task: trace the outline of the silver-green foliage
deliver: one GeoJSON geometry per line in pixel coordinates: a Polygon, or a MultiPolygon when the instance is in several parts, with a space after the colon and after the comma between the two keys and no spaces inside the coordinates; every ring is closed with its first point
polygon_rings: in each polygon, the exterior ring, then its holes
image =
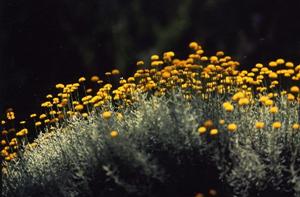
{"type": "Polygon", "coordinates": [[[291,125],[299,120],[299,106],[282,98],[276,101],[280,108],[279,114],[271,116],[266,107],[256,104],[236,109],[230,113],[223,111],[222,104],[227,98],[214,96],[207,100],[195,98],[187,102],[180,91],[173,91],[169,96],[158,97],[142,94],[134,105],[121,111],[124,115],[124,119],[120,120],[114,115],[109,121],[101,118],[101,111],[94,112],[87,120],[79,117],[68,120],[66,126],[50,133],[46,130],[36,141],[39,146],[30,150],[26,150],[22,156],[8,165],[8,173],[3,178],[3,196],[83,196],[95,196],[108,196],[113,190],[121,193],[125,196],[124,192],[142,196],[155,196],[154,189],[157,185],[170,183],[173,177],[184,177],[184,174],[172,175],[178,173],[175,169],[179,169],[188,163],[194,164],[203,163],[216,167],[219,171],[220,178],[231,188],[234,195],[241,196],[251,196],[251,191],[260,192],[268,188],[284,191],[290,191],[296,196],[300,196],[300,133],[292,130],[291,125]],[[211,136],[207,133],[199,136],[197,129],[208,119],[212,119],[219,132],[218,136],[211,136]],[[235,123],[239,126],[236,132],[228,132],[225,126],[229,123],[235,123]],[[256,121],[263,121],[267,126],[259,130],[254,127],[256,121]],[[282,125],[281,129],[273,129],[271,125],[273,121],[281,121],[282,125]],[[115,139],[110,136],[110,130],[116,130],[120,133],[115,139]],[[219,119],[225,119],[226,123],[222,125],[218,124],[219,119]]]}

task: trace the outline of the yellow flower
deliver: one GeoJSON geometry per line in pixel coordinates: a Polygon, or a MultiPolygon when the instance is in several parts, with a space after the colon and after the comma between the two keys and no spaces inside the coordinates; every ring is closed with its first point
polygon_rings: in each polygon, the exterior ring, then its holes
{"type": "Polygon", "coordinates": [[[259,63],[258,63],[254,66],[257,68],[263,68],[263,64],[259,63]]]}
{"type": "Polygon", "coordinates": [[[291,62],[286,62],[285,66],[289,68],[293,68],[294,66],[295,65],[291,62]]]}
{"type": "Polygon", "coordinates": [[[225,120],[221,119],[220,121],[219,119],[219,124],[221,124],[221,125],[225,124],[225,120]]]}
{"type": "Polygon", "coordinates": [[[295,129],[299,129],[300,127],[300,125],[297,123],[296,123],[292,125],[292,128],[295,129]]]}
{"type": "Polygon", "coordinates": [[[42,123],[39,121],[35,123],[35,126],[38,126],[36,127],[41,126],[42,123]]]}
{"type": "Polygon", "coordinates": [[[216,54],[216,56],[221,57],[219,56],[224,56],[224,52],[222,51],[218,51],[216,54]]]}
{"type": "Polygon", "coordinates": [[[112,130],[110,134],[112,138],[117,137],[118,136],[118,132],[114,130],[113,131],[112,130]]]}
{"type": "Polygon", "coordinates": [[[281,127],[281,122],[277,121],[278,122],[274,122],[272,125],[272,127],[277,129],[281,127]]]}
{"type": "Polygon", "coordinates": [[[162,77],[166,79],[170,77],[171,77],[171,73],[167,71],[166,71],[162,73],[162,77]]]}
{"type": "Polygon", "coordinates": [[[95,75],[91,77],[90,81],[95,82],[97,82],[101,79],[97,76],[95,75]]]}
{"type": "Polygon", "coordinates": [[[63,89],[65,87],[64,84],[59,83],[58,85],[57,83],[55,87],[58,89],[63,89]]]}
{"type": "Polygon", "coordinates": [[[159,56],[157,55],[152,55],[151,58],[152,61],[157,60],[159,60],[159,56]]]}
{"type": "Polygon", "coordinates": [[[80,77],[78,80],[79,83],[84,83],[82,82],[86,81],[85,77],[80,77]]]}
{"type": "Polygon", "coordinates": [[[270,108],[269,111],[269,112],[274,114],[277,113],[278,113],[278,107],[274,106],[270,108]]]}
{"type": "Polygon", "coordinates": [[[81,113],[82,117],[86,118],[87,116],[88,118],[88,113],[82,113],[82,115],[81,113]]]}
{"type": "Polygon", "coordinates": [[[213,126],[213,121],[209,119],[210,120],[206,120],[204,123],[204,126],[207,128],[209,128],[213,126]]]}
{"type": "Polygon", "coordinates": [[[275,72],[271,72],[270,74],[269,72],[269,78],[274,79],[278,78],[278,76],[275,72]]]}
{"type": "Polygon", "coordinates": [[[46,114],[42,114],[38,117],[41,119],[43,119],[47,117],[47,115],[46,114]]]}
{"type": "Polygon", "coordinates": [[[202,134],[206,132],[206,128],[204,127],[199,127],[198,130],[199,133],[202,134]]]}
{"type": "Polygon", "coordinates": [[[267,100],[266,100],[264,104],[267,106],[272,106],[274,102],[273,100],[269,99],[267,100]]]}
{"type": "Polygon", "coordinates": [[[139,61],[135,64],[138,66],[144,65],[144,61],[139,61]]]}
{"type": "Polygon", "coordinates": [[[109,119],[112,115],[112,112],[108,111],[106,111],[102,113],[102,117],[105,119],[109,119]]]}
{"type": "Polygon", "coordinates": [[[247,105],[250,103],[249,99],[247,98],[241,98],[238,102],[238,103],[240,106],[247,105]]]}
{"type": "Polygon", "coordinates": [[[237,130],[237,125],[233,123],[232,123],[228,125],[227,128],[229,131],[233,131],[232,132],[237,130]]]}
{"type": "Polygon", "coordinates": [[[217,135],[218,134],[218,130],[216,129],[211,129],[210,131],[210,135],[217,135]]]}
{"type": "Polygon", "coordinates": [[[232,112],[234,110],[234,106],[229,102],[225,102],[224,104],[223,102],[223,108],[228,112],[232,112]]]}
{"type": "Polygon", "coordinates": [[[287,99],[290,101],[294,101],[295,100],[295,96],[294,95],[289,93],[287,96],[287,99]]]}
{"type": "Polygon", "coordinates": [[[199,46],[197,42],[191,42],[189,45],[190,48],[196,51],[197,49],[198,51],[199,46]]]}
{"type": "Polygon", "coordinates": [[[277,66],[277,62],[273,61],[271,61],[270,63],[269,61],[269,66],[272,67],[276,67],[277,66]]]}
{"type": "Polygon", "coordinates": [[[264,122],[256,122],[255,125],[256,128],[259,129],[265,128],[263,127],[265,126],[264,122]]]}
{"type": "Polygon", "coordinates": [[[80,111],[84,109],[84,106],[81,104],[79,104],[75,106],[75,110],[78,111],[80,111]]]}
{"type": "Polygon", "coordinates": [[[6,145],[6,141],[5,140],[1,140],[1,145],[4,146],[6,145]]]}
{"type": "Polygon", "coordinates": [[[112,70],[111,74],[112,72],[112,75],[116,75],[120,74],[120,71],[117,69],[113,69],[115,70],[112,70]]]}
{"type": "Polygon", "coordinates": [[[276,60],[277,65],[278,64],[281,65],[285,63],[284,59],[280,59],[282,58],[276,60]]]}
{"type": "Polygon", "coordinates": [[[290,89],[291,92],[295,93],[299,93],[299,87],[297,86],[292,86],[290,89]]]}
{"type": "Polygon", "coordinates": [[[50,94],[49,94],[45,97],[48,99],[50,99],[54,97],[50,94]]]}

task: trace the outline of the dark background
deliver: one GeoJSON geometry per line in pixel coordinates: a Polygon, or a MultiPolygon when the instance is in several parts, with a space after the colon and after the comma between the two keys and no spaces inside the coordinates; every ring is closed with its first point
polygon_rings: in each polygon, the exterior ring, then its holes
{"type": "Polygon", "coordinates": [[[13,107],[19,117],[23,118],[31,113],[38,111],[40,103],[46,94],[53,92],[55,84],[59,82],[74,82],[81,76],[90,76],[96,74],[103,76],[103,73],[117,67],[127,76],[135,70],[135,61],[142,59],[148,59],[152,53],[161,53],[166,50],[174,50],[179,57],[184,57],[188,52],[187,46],[189,42],[195,40],[201,43],[210,55],[217,50],[223,50],[241,62],[244,67],[251,66],[257,62],[266,62],[280,57],[300,64],[300,1],[282,0],[260,0],[254,1],[232,0],[160,0],[142,1],[134,0],[130,1],[120,0],[91,0],[85,1],[67,0],[0,0],[0,115],[7,107],[13,107]]]}

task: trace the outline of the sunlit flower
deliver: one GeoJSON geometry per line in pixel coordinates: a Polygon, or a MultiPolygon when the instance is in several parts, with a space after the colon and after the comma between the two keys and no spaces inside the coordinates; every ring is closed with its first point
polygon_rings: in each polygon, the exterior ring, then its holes
{"type": "Polygon", "coordinates": [[[102,113],[102,117],[105,119],[109,119],[112,115],[112,112],[108,111],[106,111],[102,113]]]}
{"type": "Polygon", "coordinates": [[[118,131],[113,130],[113,132],[112,130],[110,134],[112,138],[114,138],[118,136],[118,131]]]}
{"type": "Polygon", "coordinates": [[[281,128],[281,122],[277,121],[276,123],[275,121],[272,125],[272,127],[276,129],[281,128]]]}
{"type": "Polygon", "coordinates": [[[263,127],[265,126],[264,122],[256,122],[255,125],[256,128],[259,129],[265,128],[263,127]]]}
{"type": "Polygon", "coordinates": [[[206,128],[204,127],[199,127],[198,130],[199,133],[202,134],[206,132],[206,128]]]}
{"type": "Polygon", "coordinates": [[[218,134],[218,130],[216,129],[211,129],[210,131],[210,135],[217,135],[218,134]]]}
{"type": "Polygon", "coordinates": [[[237,130],[237,125],[233,123],[229,124],[228,124],[227,128],[229,131],[233,131],[232,132],[237,130]]]}

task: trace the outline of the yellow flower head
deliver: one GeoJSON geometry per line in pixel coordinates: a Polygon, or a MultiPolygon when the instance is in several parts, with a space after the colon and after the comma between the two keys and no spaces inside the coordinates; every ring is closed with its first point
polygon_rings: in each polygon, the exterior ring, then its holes
{"type": "Polygon", "coordinates": [[[278,113],[278,107],[274,106],[270,108],[269,111],[269,112],[274,114],[277,113],[278,113]]]}
{"type": "Polygon", "coordinates": [[[292,86],[290,89],[291,92],[294,93],[299,93],[299,87],[297,86],[292,86]]]}
{"type": "Polygon", "coordinates": [[[82,82],[86,81],[85,77],[80,77],[78,80],[79,83],[84,83],[82,82]]]}
{"type": "Polygon", "coordinates": [[[275,121],[272,125],[272,127],[276,129],[281,128],[281,122],[277,121],[276,123],[275,121]]]}
{"type": "Polygon", "coordinates": [[[300,125],[297,123],[296,123],[292,125],[292,128],[295,129],[295,130],[300,128],[300,125]]]}
{"type": "Polygon", "coordinates": [[[263,127],[265,126],[264,122],[256,122],[255,125],[256,128],[259,129],[265,128],[263,127]]]}
{"type": "Polygon", "coordinates": [[[108,111],[106,111],[102,113],[102,117],[105,119],[109,119],[112,115],[112,112],[108,111]]]}
{"type": "Polygon", "coordinates": [[[114,138],[118,136],[118,132],[114,130],[113,131],[112,130],[110,134],[112,138],[114,138]]]}
{"type": "Polygon", "coordinates": [[[199,133],[202,134],[206,132],[206,128],[202,126],[203,127],[199,127],[198,130],[199,133]]]}
{"type": "Polygon", "coordinates": [[[227,128],[228,130],[233,132],[237,130],[237,125],[233,123],[232,123],[228,125],[227,128]]]}
{"type": "Polygon", "coordinates": [[[210,135],[217,135],[218,134],[218,130],[216,129],[211,129],[210,131],[210,135]]]}
{"type": "Polygon", "coordinates": [[[229,102],[225,102],[224,104],[223,102],[223,108],[228,112],[232,112],[234,110],[234,106],[229,102]]]}

